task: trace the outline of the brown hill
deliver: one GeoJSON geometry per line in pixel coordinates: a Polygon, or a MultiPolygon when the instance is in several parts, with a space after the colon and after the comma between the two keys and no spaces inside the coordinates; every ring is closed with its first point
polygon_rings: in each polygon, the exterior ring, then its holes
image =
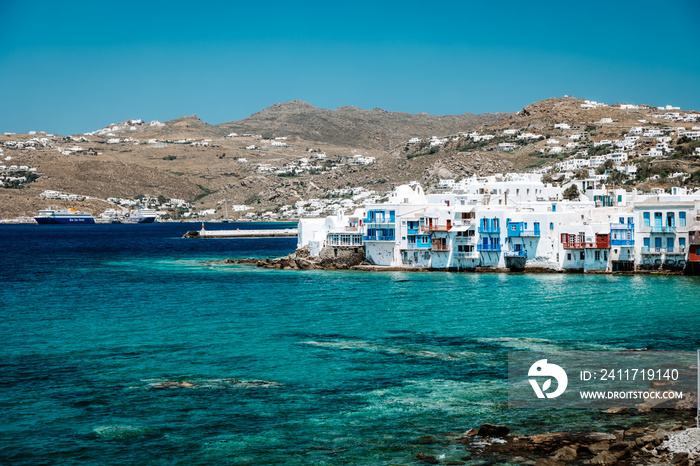
{"type": "MultiPolygon", "coordinates": [[[[513,114],[452,115],[438,116],[341,107],[334,110],[321,109],[300,101],[276,104],[243,120],[211,126],[194,115],[154,124],[132,120],[78,137],[69,138],[57,137],[30,149],[19,146],[43,135],[0,135],[7,165],[35,167],[40,178],[21,189],[0,188],[0,218],[35,214],[49,203],[37,197],[43,190],[54,190],[99,198],[116,197],[128,198],[143,194],[195,201],[197,209],[221,206],[225,200],[230,204],[246,204],[257,210],[271,209],[303,199],[324,198],[333,189],[359,185],[380,193],[396,185],[415,180],[429,187],[440,179],[518,171],[556,162],[603,139],[620,139],[643,119],[647,126],[667,130],[684,124],[654,118],[657,108],[625,110],[610,106],[591,109],[580,108],[584,100],[567,97],[536,102],[513,114]],[[552,156],[545,138],[559,138],[565,145],[573,131],[583,134],[581,146],[552,156]],[[533,140],[519,140],[502,132],[505,128],[534,133],[543,136],[533,140]],[[478,126],[481,134],[493,135],[493,139],[477,142],[460,134],[478,126]],[[361,155],[376,158],[372,165],[351,164],[353,156],[361,155]],[[434,146],[426,139],[431,136],[445,137],[442,145],[434,146]],[[269,136],[287,136],[286,145],[273,143],[269,136]],[[573,130],[554,129],[554,123],[569,123],[573,130]],[[506,152],[498,146],[502,143],[514,143],[515,149],[506,152]],[[303,161],[316,168],[295,171],[303,161]],[[406,144],[413,137],[424,138],[419,144],[406,144]],[[599,124],[600,118],[612,118],[612,123],[599,124]],[[239,137],[225,137],[232,132],[238,133],[239,137]],[[328,156],[318,159],[319,150],[328,156]],[[265,139],[242,134],[263,135],[265,139]]],[[[668,170],[692,172],[698,169],[698,158],[689,157],[670,159],[668,170]]],[[[103,207],[94,204],[74,205],[98,214],[103,207]]]]}
{"type": "Polygon", "coordinates": [[[413,114],[401,112],[389,112],[378,108],[367,110],[349,106],[340,107],[334,110],[323,109],[299,100],[275,104],[242,120],[215,125],[226,133],[235,132],[241,134],[260,134],[264,137],[285,136],[295,136],[304,140],[322,142],[335,145],[381,150],[387,150],[414,137],[422,138],[468,131],[482,125],[496,122],[510,114],[501,113],[476,115],[468,113],[461,115],[445,115],[413,114]]]}

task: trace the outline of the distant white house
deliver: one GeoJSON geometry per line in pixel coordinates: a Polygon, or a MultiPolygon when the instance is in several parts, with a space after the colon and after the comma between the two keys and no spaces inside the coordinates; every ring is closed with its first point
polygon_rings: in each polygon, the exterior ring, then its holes
{"type": "Polygon", "coordinates": [[[371,164],[375,162],[375,157],[368,156],[364,156],[360,154],[358,154],[351,157],[348,161],[349,165],[356,165],[354,166],[363,165],[367,165],[371,164]]]}
{"type": "Polygon", "coordinates": [[[614,119],[605,117],[606,118],[600,118],[602,119],[598,122],[601,124],[613,123],[613,120],[614,119]]]}
{"type": "Polygon", "coordinates": [[[543,136],[541,135],[540,135],[532,133],[522,133],[517,136],[518,139],[537,139],[543,136]]]}
{"type": "Polygon", "coordinates": [[[628,160],[628,154],[623,152],[616,152],[614,153],[606,154],[606,159],[611,160],[612,160],[615,165],[620,165],[628,160]]]}

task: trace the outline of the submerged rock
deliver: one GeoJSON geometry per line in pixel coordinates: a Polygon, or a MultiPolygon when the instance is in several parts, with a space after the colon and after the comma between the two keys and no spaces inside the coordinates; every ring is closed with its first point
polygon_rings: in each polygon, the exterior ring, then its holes
{"type": "Polygon", "coordinates": [[[438,459],[434,456],[428,455],[426,455],[421,452],[420,451],[416,457],[416,460],[426,464],[438,464],[440,463],[438,459]]]}
{"type": "Polygon", "coordinates": [[[478,431],[477,435],[484,437],[499,437],[497,438],[505,437],[509,433],[510,429],[509,427],[502,425],[496,425],[486,423],[482,424],[478,431]]]}
{"type": "Polygon", "coordinates": [[[113,440],[120,440],[141,437],[153,433],[153,430],[143,427],[128,425],[109,425],[105,426],[99,426],[94,428],[93,431],[97,437],[113,440]]]}

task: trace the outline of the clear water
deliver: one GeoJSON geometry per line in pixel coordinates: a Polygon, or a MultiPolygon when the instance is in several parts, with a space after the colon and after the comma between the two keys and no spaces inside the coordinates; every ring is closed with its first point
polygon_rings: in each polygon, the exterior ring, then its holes
{"type": "MultiPolygon", "coordinates": [[[[280,256],[293,251],[296,239],[180,239],[184,231],[200,228],[193,224],[42,226],[0,226],[0,410],[0,464],[411,464],[418,451],[458,459],[466,452],[448,442],[450,432],[460,432],[484,422],[506,423],[519,433],[607,428],[651,419],[608,417],[593,411],[548,412],[507,409],[507,352],[514,350],[617,350],[627,348],[694,350],[700,346],[700,279],[689,277],[473,274],[469,273],[369,273],[346,271],[286,271],[210,263],[227,257],[280,256]],[[415,445],[415,438],[435,434],[444,444],[415,445]]],[[[238,228],[262,228],[247,223],[238,228]]]]}

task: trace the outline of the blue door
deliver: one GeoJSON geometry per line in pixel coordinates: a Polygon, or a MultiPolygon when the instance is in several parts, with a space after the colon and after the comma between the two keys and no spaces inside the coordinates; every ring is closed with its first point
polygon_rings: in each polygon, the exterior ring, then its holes
{"type": "Polygon", "coordinates": [[[662,226],[662,215],[660,212],[656,212],[654,216],[655,220],[655,227],[661,228],[662,226]]]}
{"type": "Polygon", "coordinates": [[[667,238],[667,251],[669,252],[673,252],[674,242],[674,238],[667,238]]]}
{"type": "Polygon", "coordinates": [[[658,237],[656,238],[655,239],[655,248],[660,249],[662,246],[662,238],[658,237]]]}

